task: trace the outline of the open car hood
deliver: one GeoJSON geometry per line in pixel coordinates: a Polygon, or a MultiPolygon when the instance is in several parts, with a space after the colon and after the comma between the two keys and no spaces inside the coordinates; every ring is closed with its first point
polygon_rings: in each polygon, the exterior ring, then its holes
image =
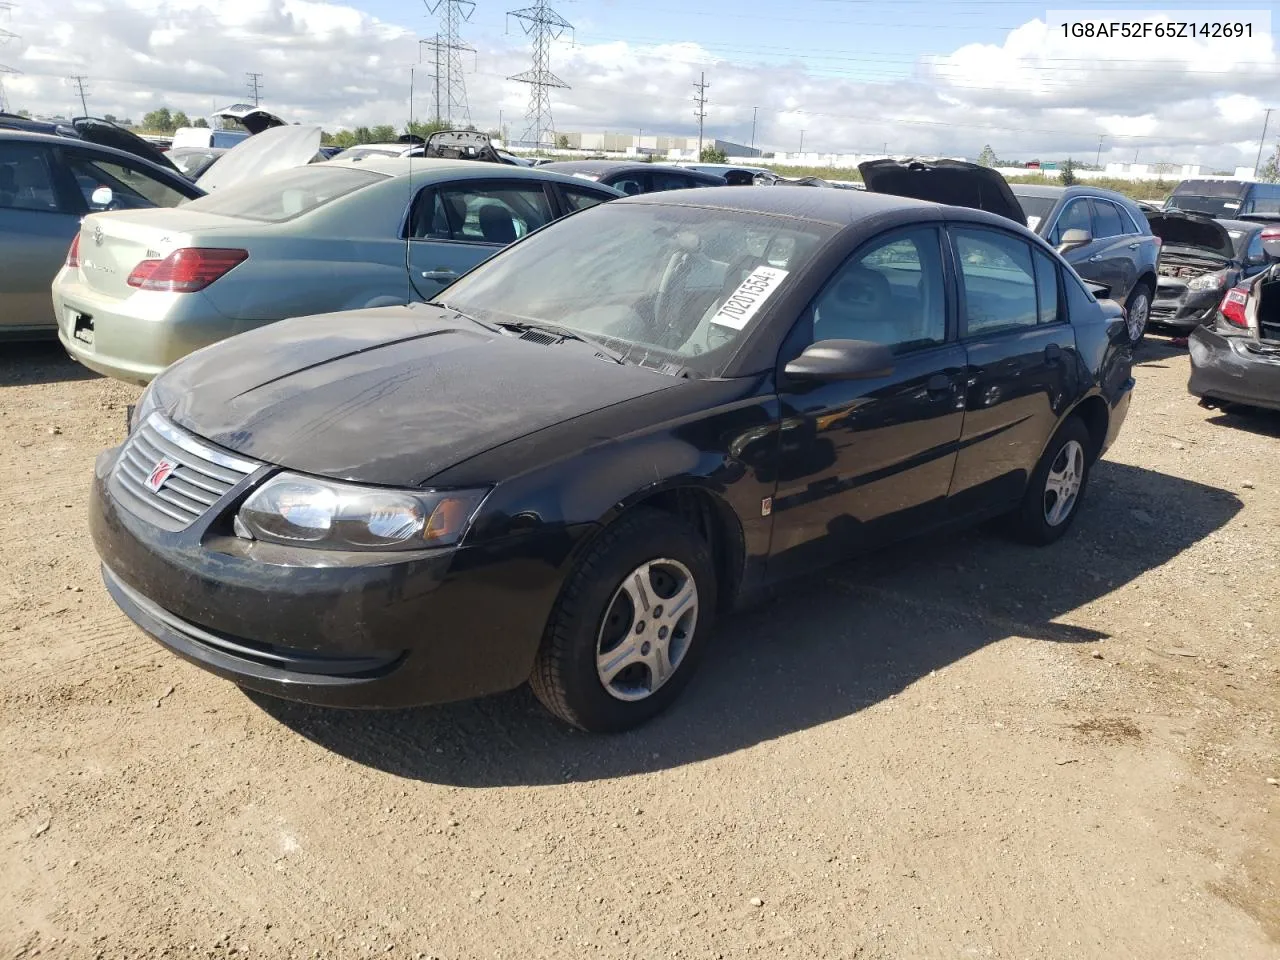
{"type": "Polygon", "coordinates": [[[277,116],[253,105],[245,104],[234,104],[214,112],[213,116],[222,119],[230,119],[238,121],[252,136],[272,128],[286,126],[286,122],[277,116]]]}
{"type": "Polygon", "coordinates": [[[1147,219],[1154,234],[1161,239],[1163,246],[1175,246],[1202,250],[1226,259],[1235,259],[1234,244],[1226,228],[1211,217],[1178,211],[1147,212],[1147,219]]]}
{"type": "Polygon", "coordinates": [[[274,128],[250,137],[229,150],[195,182],[200,188],[209,192],[280,170],[306,165],[319,153],[322,130],[319,126],[292,125],[274,128]]]}
{"type": "Polygon", "coordinates": [[[153,145],[130,131],[106,120],[88,117],[78,117],[71,120],[71,125],[82,140],[124,151],[174,171],[179,172],[163,152],[153,145]]]}
{"type": "Polygon", "coordinates": [[[929,161],[884,159],[864,162],[858,167],[868,191],[981,210],[1002,216],[1025,226],[1026,220],[1024,212],[1003,176],[996,170],[965,161],[946,160],[929,161]]]}

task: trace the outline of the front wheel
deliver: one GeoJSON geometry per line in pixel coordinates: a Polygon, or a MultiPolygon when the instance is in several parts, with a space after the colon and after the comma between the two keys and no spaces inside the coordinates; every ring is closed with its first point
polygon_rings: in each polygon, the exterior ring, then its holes
{"type": "Polygon", "coordinates": [[[642,506],[630,512],[604,530],[573,569],[551,616],[529,682],[535,694],[552,713],[580,729],[595,732],[618,732],[639,725],[666,708],[689,680],[705,647],[716,607],[717,583],[710,548],[703,538],[675,515],[642,506]]]}
{"type": "Polygon", "coordinates": [[[1143,341],[1149,321],[1151,304],[1151,291],[1144,285],[1139,285],[1132,292],[1126,304],[1126,322],[1130,346],[1136,349],[1143,341]]]}
{"type": "Polygon", "coordinates": [[[1086,427],[1078,417],[1072,416],[1059,429],[1045,450],[1032,475],[1021,506],[1013,517],[1015,534],[1024,541],[1036,545],[1048,545],[1063,536],[1073,523],[1084,495],[1091,467],[1092,440],[1086,427]]]}

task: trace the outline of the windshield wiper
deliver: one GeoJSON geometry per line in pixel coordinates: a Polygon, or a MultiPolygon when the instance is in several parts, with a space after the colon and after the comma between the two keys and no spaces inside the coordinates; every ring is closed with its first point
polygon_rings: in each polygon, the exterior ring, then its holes
{"type": "Polygon", "coordinates": [[[622,365],[626,363],[623,355],[601,343],[572,329],[552,324],[523,321],[499,321],[498,325],[504,328],[520,332],[534,331],[571,340],[576,340],[592,347],[602,355],[616,363],[622,365]]]}
{"type": "Polygon", "coordinates": [[[476,318],[460,311],[456,308],[446,303],[432,300],[434,301],[427,301],[427,305],[435,306],[449,311],[493,333],[501,333],[499,327],[476,318]]]}

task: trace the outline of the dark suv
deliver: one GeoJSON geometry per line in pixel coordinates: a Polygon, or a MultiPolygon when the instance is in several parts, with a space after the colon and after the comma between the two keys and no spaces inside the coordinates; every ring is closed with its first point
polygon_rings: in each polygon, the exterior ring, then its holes
{"type": "Polygon", "coordinates": [[[1132,341],[1135,346],[1143,338],[1156,288],[1160,243],[1154,235],[1142,210],[1133,201],[1119,193],[1087,185],[1063,186],[1012,184],[1011,188],[1026,216],[1026,224],[1056,248],[1084,279],[1110,286],[1113,299],[1125,303],[1132,341]]]}

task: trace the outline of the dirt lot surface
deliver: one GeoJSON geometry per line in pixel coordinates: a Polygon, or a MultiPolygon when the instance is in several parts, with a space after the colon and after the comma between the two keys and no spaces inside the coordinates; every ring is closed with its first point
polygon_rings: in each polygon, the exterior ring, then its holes
{"type": "Polygon", "coordinates": [[[786,589],[761,609],[722,622],[716,649],[675,710],[639,732],[606,739],[573,734],[545,716],[526,691],[475,703],[389,714],[336,713],[253,698],[166,653],[119,614],[102,587],[84,519],[87,482],[96,452],[118,441],[133,389],[84,374],[47,345],[0,348],[0,957],[432,957],[1161,958],[1280,958],[1280,417],[1205,412],[1185,392],[1187,356],[1158,339],[1143,349],[1135,403],[1120,442],[1096,470],[1081,521],[1067,540],[1046,550],[1023,549],[985,531],[903,547],[786,589]]]}

